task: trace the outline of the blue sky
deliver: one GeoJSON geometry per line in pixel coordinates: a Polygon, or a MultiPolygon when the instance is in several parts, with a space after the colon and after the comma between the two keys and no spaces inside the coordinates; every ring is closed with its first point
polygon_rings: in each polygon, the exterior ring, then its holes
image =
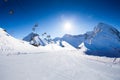
{"type": "Polygon", "coordinates": [[[61,36],[62,36],[67,33],[72,34],[81,34],[86,32],[87,31],[91,31],[94,27],[96,25],[100,22],[102,22],[115,26],[120,32],[120,0],[6,0],[0,0],[0,25],[3,29],[4,27],[8,32],[10,34],[17,38],[21,39],[32,31],[32,27],[37,23],[39,25],[36,31],[37,33],[41,34],[45,32],[46,32],[52,36],[52,37],[61,36]],[[67,21],[71,23],[72,25],[72,31],[68,32],[64,30],[63,26],[65,21],[67,21]],[[13,11],[13,14],[10,14],[10,11],[13,11]]]}

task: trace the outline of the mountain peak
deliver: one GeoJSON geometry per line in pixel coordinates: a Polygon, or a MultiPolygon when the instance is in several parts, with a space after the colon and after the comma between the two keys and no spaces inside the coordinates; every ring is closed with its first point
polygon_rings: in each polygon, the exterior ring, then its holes
{"type": "Polygon", "coordinates": [[[98,23],[98,25],[96,27],[103,30],[113,29],[117,29],[115,28],[111,25],[104,23],[98,23]]]}
{"type": "Polygon", "coordinates": [[[38,36],[40,36],[36,33],[31,32],[31,33],[27,35],[27,36],[23,38],[23,40],[28,41],[28,42],[32,40],[33,37],[38,36]]]}
{"type": "Polygon", "coordinates": [[[73,35],[67,34],[66,34],[62,37],[71,37],[73,35]]]}
{"type": "Polygon", "coordinates": [[[31,42],[29,43],[35,46],[39,46],[40,45],[44,46],[45,44],[44,43],[39,36],[39,34],[32,32],[31,33],[27,35],[27,36],[23,38],[24,41],[31,42]]]}
{"type": "Polygon", "coordinates": [[[110,27],[114,28],[110,25],[105,23],[99,22],[101,23],[98,23],[97,27],[102,27],[102,28],[106,27],[110,27]]]}
{"type": "Polygon", "coordinates": [[[95,33],[100,32],[107,32],[107,33],[109,32],[112,33],[110,32],[115,33],[119,33],[119,31],[117,29],[110,25],[105,23],[99,23],[94,29],[94,31],[95,33]]]}

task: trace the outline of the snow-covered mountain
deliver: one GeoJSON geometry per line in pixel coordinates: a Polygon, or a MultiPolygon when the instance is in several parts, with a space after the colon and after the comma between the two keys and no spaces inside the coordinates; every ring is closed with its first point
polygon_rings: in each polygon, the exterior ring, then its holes
{"type": "Polygon", "coordinates": [[[78,46],[82,44],[80,43],[84,43],[85,47],[87,48],[86,53],[89,54],[103,56],[115,57],[118,56],[120,57],[120,32],[116,29],[110,25],[103,23],[99,23],[94,29],[93,31],[87,32],[85,34],[81,35],[71,35],[67,34],[62,37],[63,38],[55,38],[54,41],[58,41],[58,40],[62,41],[66,41],[67,42],[73,46],[77,48],[80,47],[78,46]]]}
{"type": "Polygon", "coordinates": [[[86,33],[87,35],[87,37],[85,41],[84,40],[85,44],[85,46],[89,49],[88,53],[89,52],[88,54],[91,54],[103,56],[108,56],[112,57],[115,56],[113,57],[119,56],[120,58],[120,32],[116,29],[110,25],[102,23],[100,23],[94,28],[94,30],[90,32],[92,33],[86,33]]]}
{"type": "Polygon", "coordinates": [[[67,42],[76,48],[84,41],[84,35],[74,35],[66,34],[61,38],[58,37],[54,39],[55,42],[59,40],[62,41],[66,41],[67,42]]]}
{"type": "Polygon", "coordinates": [[[29,43],[35,46],[39,46],[40,45],[44,46],[46,44],[40,39],[39,34],[33,32],[27,35],[27,36],[23,38],[24,41],[31,42],[29,43]]]}

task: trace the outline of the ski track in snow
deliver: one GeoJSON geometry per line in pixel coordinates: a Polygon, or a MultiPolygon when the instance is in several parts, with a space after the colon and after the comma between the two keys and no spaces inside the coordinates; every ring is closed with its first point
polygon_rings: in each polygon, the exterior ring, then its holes
{"type": "Polygon", "coordinates": [[[84,56],[86,55],[82,55],[78,54],[81,52],[77,51],[56,51],[52,52],[52,51],[50,52],[29,54],[10,55],[8,55],[10,56],[0,55],[0,80],[120,80],[120,64],[116,64],[107,62],[101,62],[97,60],[87,57],[84,56]]]}

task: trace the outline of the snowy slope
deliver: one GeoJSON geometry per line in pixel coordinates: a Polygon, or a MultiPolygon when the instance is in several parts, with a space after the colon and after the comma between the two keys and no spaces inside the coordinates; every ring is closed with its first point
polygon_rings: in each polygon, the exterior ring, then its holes
{"type": "Polygon", "coordinates": [[[77,48],[84,52],[86,52],[88,49],[85,45],[83,41],[78,47],[80,48],[77,48]]]}
{"type": "Polygon", "coordinates": [[[53,52],[40,53],[36,54],[17,55],[7,56],[0,56],[0,80],[120,80],[120,65],[119,63],[115,63],[101,62],[94,60],[90,59],[80,56],[81,53],[79,53],[75,51],[56,51],[58,52],[53,51],[53,52]]]}
{"type": "MultiPolygon", "coordinates": [[[[60,50],[58,51],[63,50],[73,50],[74,49],[75,51],[75,48],[74,48],[70,46],[68,46],[68,44],[64,42],[65,47],[64,48],[58,45],[59,44],[52,43],[45,46],[43,46],[35,47],[29,44],[28,42],[21,40],[16,39],[10,35],[6,32],[5,33],[4,29],[0,28],[0,54],[16,54],[25,53],[23,54],[28,53],[32,53],[45,52],[52,51],[56,51],[60,50]]],[[[29,38],[26,38],[26,40],[29,40],[29,38]]],[[[37,35],[35,38],[36,40],[39,38],[36,39],[37,35]]]]}
{"type": "Polygon", "coordinates": [[[5,33],[4,29],[0,28],[0,53],[3,54],[1,53],[5,54],[9,54],[20,53],[24,53],[35,52],[32,50],[36,49],[35,50],[37,49],[28,43],[24,41],[16,39],[10,35],[6,32],[5,33]]]}

